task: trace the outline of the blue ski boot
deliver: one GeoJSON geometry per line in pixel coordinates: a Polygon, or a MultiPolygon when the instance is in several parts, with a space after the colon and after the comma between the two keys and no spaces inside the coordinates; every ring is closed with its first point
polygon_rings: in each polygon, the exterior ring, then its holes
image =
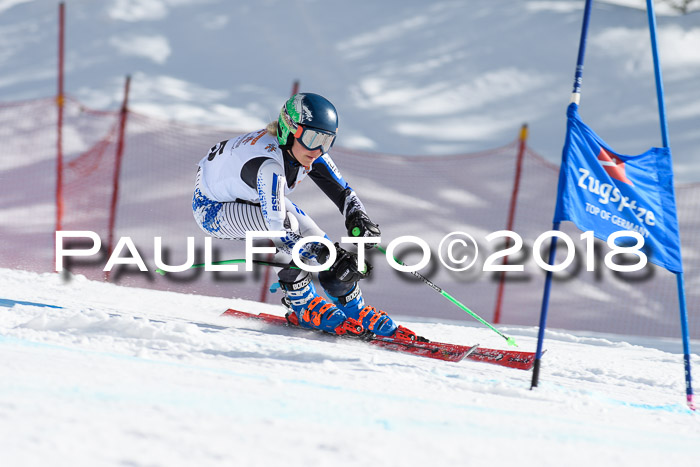
{"type": "Polygon", "coordinates": [[[380,336],[395,337],[405,339],[415,340],[415,333],[401,326],[397,326],[389,316],[384,311],[378,310],[374,307],[365,305],[361,290],[356,282],[354,286],[346,295],[338,297],[329,296],[331,300],[347,317],[355,319],[361,323],[364,329],[380,336]]]}
{"type": "Polygon", "coordinates": [[[339,335],[348,333],[358,335],[362,334],[364,330],[359,322],[354,319],[348,319],[345,314],[332,303],[328,302],[317,294],[310,273],[295,282],[278,281],[284,292],[283,304],[292,311],[286,315],[290,323],[303,327],[311,328],[339,335]]]}

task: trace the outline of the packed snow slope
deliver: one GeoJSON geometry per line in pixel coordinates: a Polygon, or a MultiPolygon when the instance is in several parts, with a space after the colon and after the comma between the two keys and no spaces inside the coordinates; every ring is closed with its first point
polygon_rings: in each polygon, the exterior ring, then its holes
{"type": "MultiPolygon", "coordinates": [[[[304,0],[229,1],[225,0],[70,0],[66,2],[66,90],[93,108],[118,108],[123,98],[124,75],[132,74],[130,108],[153,115],[241,130],[256,130],[275,116],[295,80],[300,80],[301,90],[320,93],[336,104],[340,117],[339,146],[403,155],[436,155],[469,152],[500,146],[514,139],[522,122],[530,124],[530,146],[552,162],[559,163],[564,138],[566,109],[573,82],[584,0],[386,0],[382,1],[304,0]]],[[[582,118],[621,154],[639,154],[661,144],[649,34],[644,0],[596,0],[593,5],[583,83],[582,118]]],[[[696,86],[700,65],[699,11],[681,15],[657,1],[658,36],[677,181],[700,181],[700,165],[695,154],[700,142],[700,87],[696,86]]],[[[0,102],[56,95],[57,0],[0,0],[0,69],[0,102]]]]}
{"type": "MultiPolygon", "coordinates": [[[[125,287],[73,277],[0,269],[0,451],[3,465],[20,466],[364,465],[547,466],[694,465],[700,457],[700,420],[687,408],[680,341],[549,330],[539,388],[530,391],[531,373],[475,362],[439,362],[371,347],[359,342],[220,316],[228,307],[282,314],[281,308],[252,302],[125,287]]],[[[131,109],[152,115],[241,130],[257,129],[275,116],[296,78],[304,91],[323,93],[337,105],[341,118],[338,146],[405,155],[439,155],[489,149],[513,141],[522,122],[531,125],[530,146],[553,162],[559,162],[584,1],[437,0],[344,1],[108,0],[68,0],[67,5],[66,90],[91,107],[115,109],[121,101],[124,75],[132,74],[131,109]]],[[[660,143],[648,33],[642,0],[595,2],[583,86],[582,117],[619,151],[633,155],[660,143]]],[[[57,1],[0,0],[0,102],[55,95],[57,1]]],[[[682,17],[659,7],[659,34],[676,175],[679,181],[700,181],[700,167],[693,153],[700,143],[697,75],[700,70],[698,11],[682,17]]],[[[498,335],[478,325],[394,316],[398,321],[434,340],[494,347],[506,345],[498,335]]],[[[503,327],[526,350],[535,350],[535,327],[503,327]]],[[[699,368],[698,342],[691,343],[693,368],[699,368]]]]}
{"type": "MultiPolygon", "coordinates": [[[[0,450],[5,466],[98,466],[287,465],[291,466],[422,465],[615,466],[693,465],[700,456],[700,420],[685,407],[682,358],[678,341],[578,334],[549,330],[540,386],[530,391],[531,373],[477,362],[446,363],[371,347],[359,342],[220,316],[228,307],[282,314],[280,307],[235,300],[123,287],[74,277],[67,281],[57,275],[0,269],[0,354],[0,450]]],[[[398,319],[418,332],[435,340],[498,347],[506,344],[493,331],[477,326],[398,319]]],[[[515,338],[523,350],[535,349],[536,328],[511,327],[502,329],[515,338]]],[[[700,360],[696,353],[691,358],[696,369],[700,360]]]]}

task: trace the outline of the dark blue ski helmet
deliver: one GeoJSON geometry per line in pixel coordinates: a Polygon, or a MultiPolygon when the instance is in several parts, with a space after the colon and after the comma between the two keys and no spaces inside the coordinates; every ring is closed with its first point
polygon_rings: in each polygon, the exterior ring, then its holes
{"type": "Polygon", "coordinates": [[[291,143],[290,136],[301,138],[304,129],[319,130],[320,134],[329,135],[323,139],[323,144],[317,145],[327,151],[333,143],[338,129],[338,119],[337,112],[333,104],[325,98],[317,94],[311,93],[298,93],[291,97],[285,104],[281,110],[278,121],[278,141],[281,146],[291,143]]]}

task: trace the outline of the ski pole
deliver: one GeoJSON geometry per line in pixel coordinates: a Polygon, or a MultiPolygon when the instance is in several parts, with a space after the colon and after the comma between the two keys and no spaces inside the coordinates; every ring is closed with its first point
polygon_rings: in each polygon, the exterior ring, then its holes
{"type": "MultiPolygon", "coordinates": [[[[419,273],[415,271],[410,271],[411,274],[420,279],[426,284],[439,293],[452,303],[475,319],[495,332],[506,340],[509,346],[518,346],[514,339],[512,337],[508,337],[496,328],[453,297],[447,292],[419,273]]],[[[377,244],[376,248],[386,255],[387,252],[381,245],[377,244]]],[[[402,266],[406,266],[404,263],[394,257],[394,261],[402,266]]],[[[353,229],[353,234],[356,234],[353,229]]]]}
{"type": "MultiPolygon", "coordinates": [[[[447,292],[419,273],[415,271],[410,271],[411,274],[420,279],[429,286],[444,297],[449,301],[481,323],[492,330],[505,339],[510,346],[518,346],[513,338],[507,336],[453,297],[447,292]]],[[[295,266],[291,266],[287,263],[272,262],[260,260],[251,260],[255,264],[284,268],[301,269],[295,266]]],[[[246,259],[233,259],[213,262],[210,265],[220,265],[245,263],[246,259]]],[[[190,266],[190,268],[201,268],[207,266],[206,262],[190,266]]],[[[376,248],[386,255],[386,251],[382,246],[377,244],[376,248]]],[[[161,275],[165,275],[166,271],[159,269],[155,271],[161,275]]],[[[403,266],[407,266],[402,262],[394,257],[394,261],[403,266]]]]}
{"type": "MultiPolygon", "coordinates": [[[[238,264],[244,263],[247,261],[244,259],[232,259],[230,260],[226,260],[209,263],[194,264],[189,268],[200,268],[204,267],[208,265],[215,265],[238,264]]],[[[250,260],[255,264],[267,266],[296,269],[301,269],[295,266],[291,266],[287,263],[265,261],[261,260],[250,260]]],[[[156,269],[156,272],[161,275],[165,275],[167,271],[160,269],[156,269]]]]}

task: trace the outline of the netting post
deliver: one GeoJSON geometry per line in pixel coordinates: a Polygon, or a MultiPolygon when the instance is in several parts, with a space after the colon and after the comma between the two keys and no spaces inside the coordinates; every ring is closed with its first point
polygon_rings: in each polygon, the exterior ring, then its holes
{"type": "MultiPolygon", "coordinates": [[[[528,130],[527,124],[523,124],[520,131],[519,138],[519,144],[513,188],[511,196],[506,230],[511,231],[513,230],[515,214],[522,170],[522,163],[526,146],[528,130]]],[[[505,281],[505,271],[502,271],[500,275],[495,309],[494,314],[494,324],[499,324],[501,316],[502,303],[505,281]]],[[[506,237],[505,249],[510,246],[510,238],[506,237]]],[[[502,263],[505,266],[509,260],[504,255],[502,263]]]]}
{"type": "MultiPolygon", "coordinates": [[[[116,213],[118,204],[119,186],[120,173],[125,143],[125,132],[128,113],[128,100],[131,76],[127,76],[125,82],[123,103],[121,108],[118,139],[115,157],[115,167],[113,175],[113,189],[110,209],[108,233],[107,251],[111,253],[114,243],[114,233],[116,221],[116,213]]],[[[108,281],[110,276],[110,271],[105,271],[105,280],[108,281]]]]}
{"type": "MultiPolygon", "coordinates": [[[[55,230],[58,231],[62,230],[63,211],[63,145],[62,136],[64,101],[64,36],[65,14],[65,6],[62,1],[59,6],[58,45],[58,71],[57,96],[56,100],[57,106],[57,148],[56,171],[56,192],[55,196],[56,206],[56,223],[55,230]]],[[[56,262],[56,250],[54,244],[54,271],[56,262]]]]}
{"type": "MultiPolygon", "coordinates": [[[[265,267],[264,270],[263,280],[260,295],[259,301],[262,303],[266,302],[266,300],[268,289],[268,283],[270,279],[270,267],[265,267]]],[[[298,93],[300,84],[299,80],[294,80],[291,91],[291,96],[292,96],[298,93]]],[[[274,256],[273,254],[268,254],[267,259],[268,263],[272,261],[274,256]]]]}

